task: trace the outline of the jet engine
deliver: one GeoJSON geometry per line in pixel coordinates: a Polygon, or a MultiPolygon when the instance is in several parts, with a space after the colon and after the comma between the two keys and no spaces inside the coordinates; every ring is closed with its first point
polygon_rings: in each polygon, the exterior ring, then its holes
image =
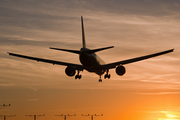
{"type": "Polygon", "coordinates": [[[116,73],[121,76],[125,74],[126,70],[124,66],[117,66],[116,69],[116,73]]]}
{"type": "Polygon", "coordinates": [[[67,67],[65,70],[65,72],[67,76],[71,76],[71,77],[75,75],[76,71],[76,70],[70,67],[67,67]]]}

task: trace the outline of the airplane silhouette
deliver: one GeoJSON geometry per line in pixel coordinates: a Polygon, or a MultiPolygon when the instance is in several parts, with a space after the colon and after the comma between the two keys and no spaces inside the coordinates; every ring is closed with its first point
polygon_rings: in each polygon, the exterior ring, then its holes
{"type": "Polygon", "coordinates": [[[64,62],[46,59],[28,56],[12,53],[7,52],[9,53],[7,54],[14,56],[28,59],[38,61],[49,63],[51,63],[54,65],[63,65],[68,67],[65,70],[66,75],[71,77],[75,75],[75,79],[81,79],[82,76],[79,73],[85,69],[86,70],[89,72],[93,72],[100,76],[99,82],[102,82],[101,76],[105,73],[104,78],[110,78],[109,69],[111,69],[115,68],[116,70],[117,75],[121,76],[125,74],[126,70],[124,66],[123,65],[139,61],[147,59],[161,55],[169,53],[174,51],[174,49],[172,49],[160,52],[153,54],[148,55],[130,59],[125,60],[107,64],[94,53],[100,51],[104,50],[115,47],[113,46],[96,49],[90,49],[86,48],[85,37],[83,21],[83,17],[81,16],[82,34],[82,43],[83,45],[79,52],[79,50],[77,50],[63,49],[50,47],[50,49],[58,50],[63,51],[74,53],[79,55],[79,59],[82,65],[64,62]],[[77,71],[77,75],[76,73],[77,71]]]}

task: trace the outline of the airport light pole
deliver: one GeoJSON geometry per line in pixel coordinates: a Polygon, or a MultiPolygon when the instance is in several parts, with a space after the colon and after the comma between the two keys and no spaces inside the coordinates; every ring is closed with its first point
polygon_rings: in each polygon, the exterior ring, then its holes
{"type": "Polygon", "coordinates": [[[95,115],[89,115],[91,114],[83,115],[83,114],[80,116],[84,116],[91,117],[91,120],[95,119],[94,118],[94,117],[103,116],[103,114],[99,115],[93,114],[95,115]]]}
{"type": "Polygon", "coordinates": [[[0,115],[1,118],[2,116],[4,120],[5,120],[10,117],[17,116],[15,115],[0,115]]]}
{"type": "Polygon", "coordinates": [[[41,115],[25,115],[33,118],[35,119],[33,120],[36,120],[38,117],[45,116],[45,114],[41,115]]]}
{"type": "Polygon", "coordinates": [[[59,116],[64,118],[64,120],[68,119],[67,118],[67,117],[76,116],[76,114],[72,115],[68,114],[66,115],[62,114],[60,115],[56,115],[54,116],[59,116]]]}

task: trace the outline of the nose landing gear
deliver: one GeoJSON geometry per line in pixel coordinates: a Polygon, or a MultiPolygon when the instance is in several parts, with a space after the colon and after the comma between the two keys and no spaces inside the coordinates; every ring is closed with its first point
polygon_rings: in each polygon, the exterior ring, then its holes
{"type": "Polygon", "coordinates": [[[102,82],[101,75],[99,81],[100,82],[102,82]]]}
{"type": "Polygon", "coordinates": [[[75,77],[76,80],[77,78],[80,79],[81,79],[81,77],[83,76],[79,75],[79,69],[78,72],[76,76],[75,77]]]}

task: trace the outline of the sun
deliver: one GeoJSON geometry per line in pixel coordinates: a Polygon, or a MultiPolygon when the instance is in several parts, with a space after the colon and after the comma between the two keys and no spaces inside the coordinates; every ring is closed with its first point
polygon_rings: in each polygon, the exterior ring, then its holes
{"type": "Polygon", "coordinates": [[[165,111],[161,111],[162,114],[163,112],[166,116],[166,118],[159,118],[158,120],[180,120],[179,117],[180,119],[180,116],[178,116],[172,113],[173,112],[165,111]]]}

